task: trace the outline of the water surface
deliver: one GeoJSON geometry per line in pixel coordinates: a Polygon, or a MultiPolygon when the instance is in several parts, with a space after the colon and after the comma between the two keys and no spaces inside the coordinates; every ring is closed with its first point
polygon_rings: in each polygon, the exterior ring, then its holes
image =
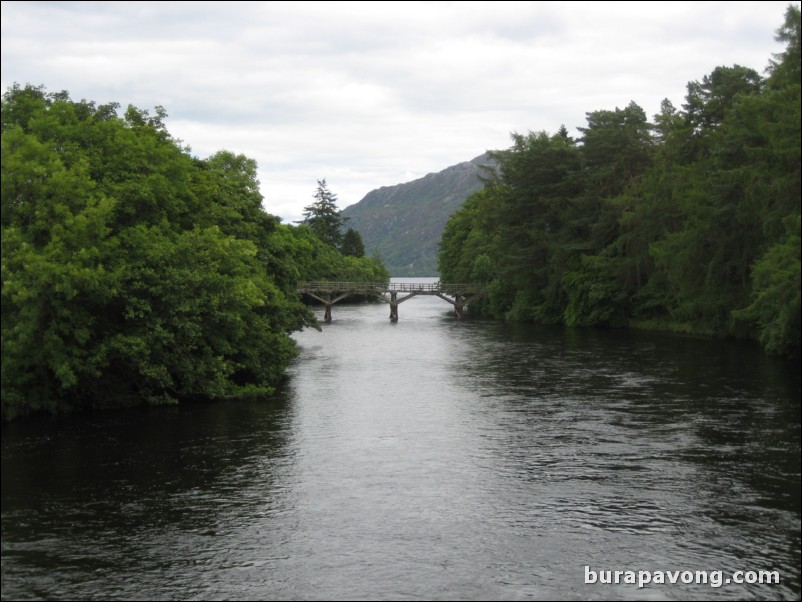
{"type": "Polygon", "coordinates": [[[571,330],[453,319],[446,303],[435,297],[419,297],[401,304],[399,323],[390,324],[388,305],[335,305],[332,324],[296,335],[300,350],[282,394],[271,400],[102,413],[59,420],[42,419],[5,424],[2,439],[2,595],[4,599],[659,599],[680,600],[798,599],[800,595],[800,389],[798,370],[786,362],[768,358],[754,345],[618,331],[571,330]],[[725,578],[737,571],[776,570],[781,584],[585,585],[585,566],[593,570],[721,570],[725,578]]]}

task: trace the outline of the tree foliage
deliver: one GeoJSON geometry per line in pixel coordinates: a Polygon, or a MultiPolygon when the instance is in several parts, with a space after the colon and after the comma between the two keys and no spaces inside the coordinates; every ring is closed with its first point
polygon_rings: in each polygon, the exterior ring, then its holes
{"type": "Polygon", "coordinates": [[[682,112],[666,99],[652,124],[638,105],[588,113],[582,137],[574,143],[563,128],[552,137],[546,133],[514,134],[512,148],[494,154],[499,166],[498,176],[470,198],[448,223],[442,236],[439,259],[442,279],[483,281],[489,293],[471,309],[492,316],[573,325],[629,325],[759,339],[771,353],[789,353],[799,349],[800,231],[800,80],[799,7],[790,6],[776,38],[787,47],[773,58],[765,80],[755,70],[740,66],[718,67],[699,81],[689,83],[682,112]]]}
{"type": "Polygon", "coordinates": [[[296,292],[298,279],[366,275],[379,280],[384,266],[372,260],[344,257],[318,240],[308,229],[285,226],[263,210],[254,160],[224,150],[204,160],[192,157],[164,128],[165,111],[157,107],[155,116],[131,106],[119,117],[118,106],[71,101],[66,92],[48,93],[42,88],[13,86],[2,98],[2,413],[5,418],[38,410],[57,411],[148,403],[161,404],[196,398],[216,399],[273,392],[295,350],[290,332],[316,323],[296,292]]]}
{"type": "Polygon", "coordinates": [[[304,219],[301,223],[308,225],[319,239],[325,243],[335,248],[339,248],[343,241],[342,228],[346,219],[342,217],[341,212],[336,206],[337,196],[329,190],[325,179],[319,181],[314,197],[316,202],[304,208],[304,219]]]}
{"type": "Polygon", "coordinates": [[[353,228],[349,228],[343,237],[343,241],[340,249],[343,255],[360,258],[364,256],[365,250],[365,246],[361,236],[358,231],[354,230],[353,228]]]}

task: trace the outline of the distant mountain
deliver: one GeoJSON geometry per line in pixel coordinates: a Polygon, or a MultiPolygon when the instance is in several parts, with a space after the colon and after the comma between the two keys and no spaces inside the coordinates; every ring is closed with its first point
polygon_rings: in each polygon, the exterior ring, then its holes
{"type": "Polygon", "coordinates": [[[348,219],[346,226],[359,231],[365,245],[367,256],[377,251],[393,276],[437,276],[437,256],[440,238],[448,218],[459,209],[469,194],[483,187],[479,177],[482,165],[489,165],[493,162],[486,153],[470,161],[458,164],[407,183],[383,187],[369,192],[361,201],[344,209],[341,214],[348,219]]]}

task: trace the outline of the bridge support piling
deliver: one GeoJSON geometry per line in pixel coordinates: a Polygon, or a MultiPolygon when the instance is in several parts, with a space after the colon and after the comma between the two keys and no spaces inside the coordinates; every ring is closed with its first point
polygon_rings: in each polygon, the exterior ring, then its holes
{"type": "Polygon", "coordinates": [[[456,294],[454,299],[455,315],[456,319],[463,319],[463,312],[466,301],[464,296],[460,294],[456,294]]]}
{"type": "Polygon", "coordinates": [[[398,310],[397,291],[390,291],[390,321],[394,323],[398,321],[398,310]]]}
{"type": "Polygon", "coordinates": [[[328,324],[332,322],[332,306],[333,304],[329,301],[324,302],[325,306],[324,315],[324,322],[328,324]]]}

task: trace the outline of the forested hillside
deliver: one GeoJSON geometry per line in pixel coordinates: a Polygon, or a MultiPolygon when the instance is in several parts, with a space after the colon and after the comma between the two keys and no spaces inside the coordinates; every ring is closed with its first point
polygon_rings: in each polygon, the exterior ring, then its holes
{"type": "Polygon", "coordinates": [[[576,140],[565,130],[514,135],[512,148],[491,154],[499,164],[498,176],[482,190],[472,195],[447,225],[441,241],[439,263],[442,281],[479,281],[490,293],[470,308],[482,315],[555,324],[633,326],[758,339],[771,354],[798,352],[800,340],[800,7],[790,6],[776,37],[786,48],[770,61],[765,77],[747,66],[718,67],[699,81],[690,82],[681,110],[666,99],[652,122],[634,101],[622,109],[591,111],[576,140]]]}
{"type": "Polygon", "coordinates": [[[481,167],[492,162],[486,153],[470,161],[460,163],[410,182],[384,187],[371,191],[359,202],[344,209],[342,213],[349,220],[347,224],[361,233],[368,254],[378,253],[393,276],[431,276],[437,274],[437,256],[438,246],[445,224],[451,215],[458,210],[469,195],[483,186],[480,180],[481,167]]]}
{"type": "Polygon", "coordinates": [[[154,116],[131,106],[119,116],[119,105],[71,100],[66,92],[46,93],[42,88],[13,86],[2,99],[2,417],[7,418],[37,410],[56,411],[126,405],[174,403],[189,399],[220,399],[273,392],[295,350],[290,333],[316,322],[295,291],[298,279],[386,280],[388,271],[372,259],[345,256],[318,237],[310,226],[289,227],[263,211],[255,161],[223,150],[201,161],[172,139],[164,124],[165,110],[157,108],[154,116]]]}

